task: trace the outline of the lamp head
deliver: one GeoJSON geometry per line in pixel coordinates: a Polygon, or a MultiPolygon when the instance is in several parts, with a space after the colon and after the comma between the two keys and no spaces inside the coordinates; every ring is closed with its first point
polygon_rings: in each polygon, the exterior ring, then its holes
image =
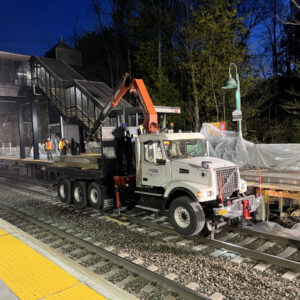
{"type": "Polygon", "coordinates": [[[230,76],[226,81],[224,84],[225,85],[221,88],[226,89],[230,89],[237,88],[237,83],[235,79],[230,75],[230,76]]]}

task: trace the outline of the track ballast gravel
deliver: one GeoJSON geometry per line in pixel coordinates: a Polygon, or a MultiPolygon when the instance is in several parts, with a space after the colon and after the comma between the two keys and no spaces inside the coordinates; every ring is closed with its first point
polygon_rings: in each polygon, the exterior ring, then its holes
{"type": "MultiPolygon", "coordinates": [[[[113,252],[117,254],[121,252],[127,253],[130,259],[142,259],[144,266],[154,265],[159,268],[157,272],[166,275],[172,273],[178,277],[174,280],[187,285],[192,282],[198,283],[200,287],[197,291],[208,296],[216,292],[223,294],[226,299],[297,299],[300,295],[300,283],[298,279],[292,282],[281,279],[283,271],[273,267],[269,268],[263,272],[253,269],[253,263],[243,262],[239,265],[230,262],[231,257],[224,256],[213,258],[209,255],[209,249],[199,252],[192,252],[190,248],[178,247],[173,243],[162,242],[161,236],[150,237],[147,232],[133,232],[125,226],[109,221],[104,218],[100,219],[90,217],[89,209],[78,211],[73,205],[71,211],[67,208],[45,202],[45,197],[24,192],[1,185],[0,202],[14,204],[18,209],[39,219],[47,219],[56,224],[72,230],[76,233],[91,237],[95,240],[101,242],[101,247],[115,246],[113,252]]],[[[104,270],[100,268],[97,273],[101,274],[104,270]]],[[[139,280],[136,285],[144,285],[139,280]]],[[[128,286],[129,289],[135,289],[135,286],[128,286]]],[[[153,297],[158,299],[154,291],[153,297]]]]}

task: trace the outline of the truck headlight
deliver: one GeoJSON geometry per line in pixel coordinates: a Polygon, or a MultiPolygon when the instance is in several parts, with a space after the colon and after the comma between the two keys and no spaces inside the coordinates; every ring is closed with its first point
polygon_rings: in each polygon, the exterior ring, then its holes
{"type": "Polygon", "coordinates": [[[200,198],[204,198],[211,197],[213,195],[213,191],[209,190],[205,190],[203,191],[197,192],[197,197],[200,198]]]}
{"type": "Polygon", "coordinates": [[[240,189],[240,193],[241,192],[243,193],[247,191],[247,186],[246,182],[242,182],[244,183],[241,183],[240,189]]]}

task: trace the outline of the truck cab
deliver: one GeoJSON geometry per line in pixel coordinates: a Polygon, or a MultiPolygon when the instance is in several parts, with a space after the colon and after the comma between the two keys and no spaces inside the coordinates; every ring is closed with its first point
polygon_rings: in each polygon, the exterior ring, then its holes
{"type": "Polygon", "coordinates": [[[208,144],[202,134],[198,133],[158,133],[152,134],[140,135],[136,142],[136,192],[140,197],[140,203],[145,206],[155,207],[168,213],[171,223],[178,232],[184,235],[193,235],[199,233],[210,222],[216,223],[221,219],[228,219],[245,217],[250,218],[249,213],[254,211],[261,205],[262,199],[244,195],[247,190],[246,182],[240,178],[239,169],[234,163],[217,158],[209,156],[208,144]]]}

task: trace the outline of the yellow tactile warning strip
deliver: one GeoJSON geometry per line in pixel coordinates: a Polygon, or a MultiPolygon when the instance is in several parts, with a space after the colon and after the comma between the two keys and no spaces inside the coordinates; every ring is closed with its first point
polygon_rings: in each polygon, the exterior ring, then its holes
{"type": "Polygon", "coordinates": [[[1,229],[0,230],[0,236],[2,235],[6,235],[9,234],[5,231],[1,229]]]}
{"type": "Polygon", "coordinates": [[[43,298],[48,299],[107,299],[84,284],[80,283],[77,278],[73,276],[13,236],[0,229],[0,279],[21,299],[39,299],[43,298]],[[7,235],[1,235],[2,232],[7,235]]]}
{"type": "Polygon", "coordinates": [[[47,300],[62,300],[67,299],[65,300],[76,299],[88,300],[101,299],[107,299],[96,292],[92,290],[87,286],[84,284],[79,284],[74,287],[70,289],[68,289],[59,293],[45,298],[47,300]]]}

